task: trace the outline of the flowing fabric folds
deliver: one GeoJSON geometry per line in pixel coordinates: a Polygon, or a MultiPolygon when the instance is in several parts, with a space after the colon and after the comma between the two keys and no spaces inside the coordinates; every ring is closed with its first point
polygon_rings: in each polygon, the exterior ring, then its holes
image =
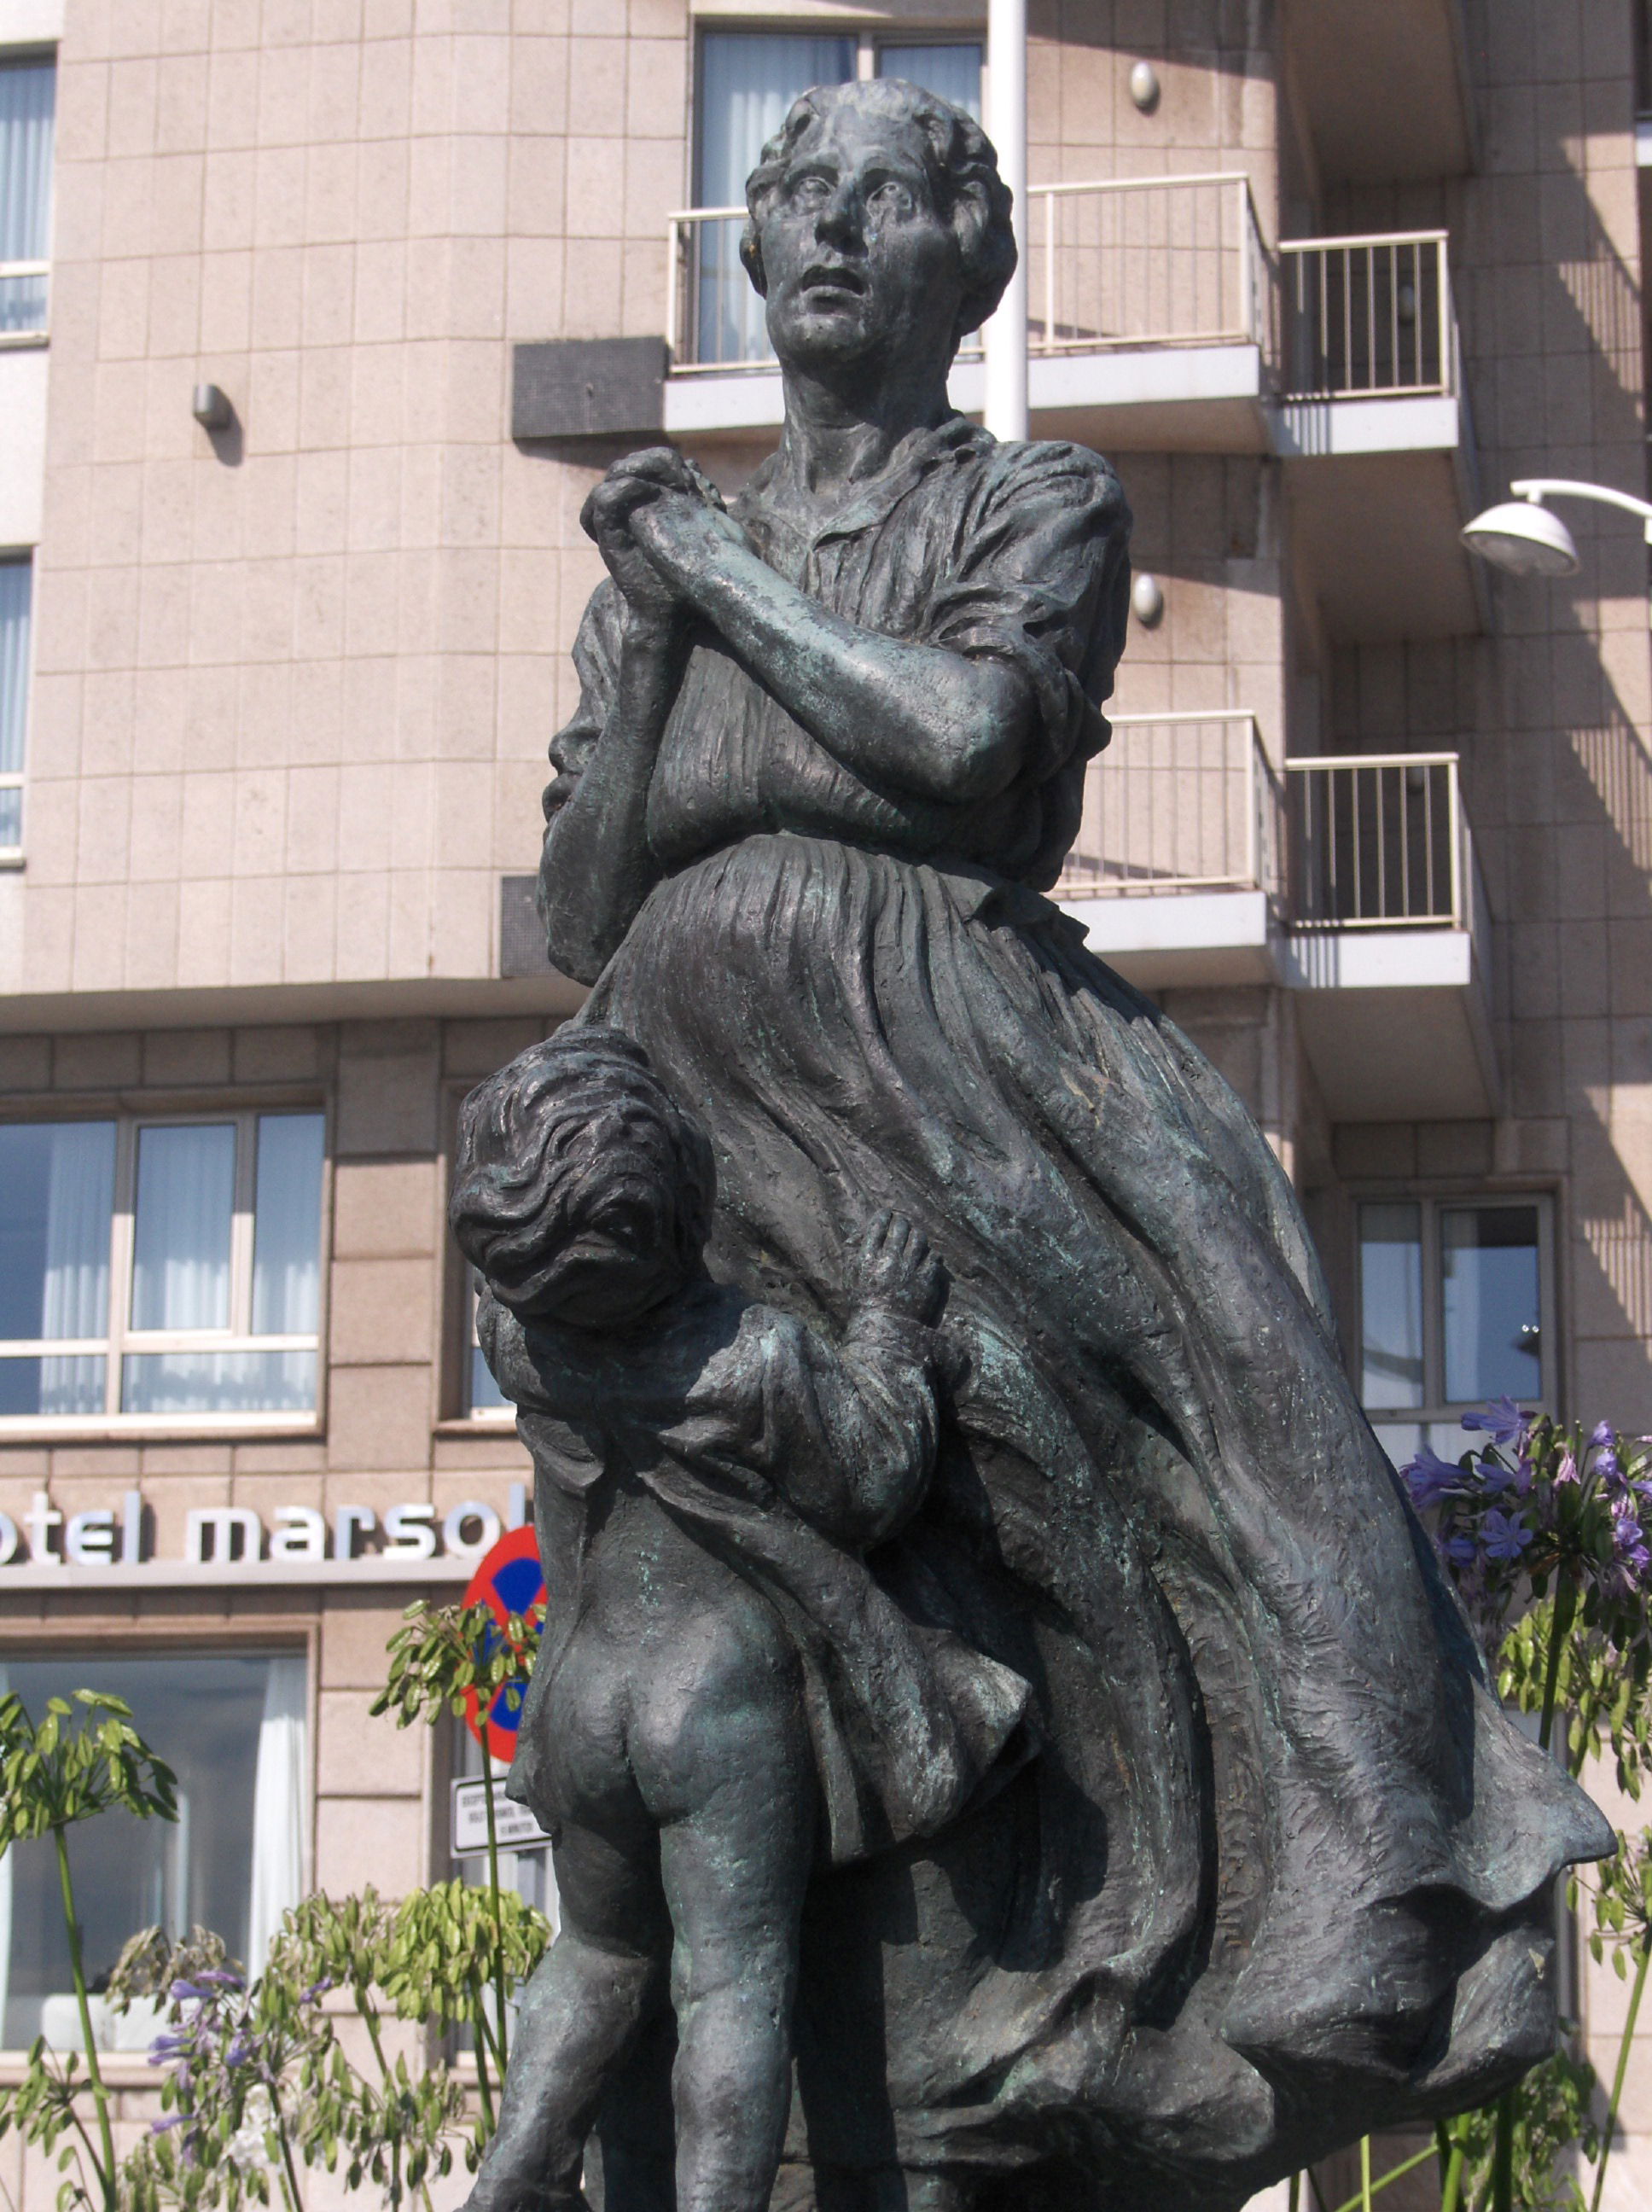
{"type": "Polygon", "coordinates": [[[872,1928],[903,1917],[909,1941],[881,1954],[890,2014],[926,2025],[888,2057],[887,2088],[902,2158],[946,2164],[1041,2158],[1077,2126],[1165,2177],[1245,2185],[1350,2118],[1460,2102],[1528,2062],[1551,2033],[1542,1911],[1557,1869],[1606,1842],[1600,1818],[1499,1711],[1456,1610],[1340,1369],[1309,1242],[1286,1181],[1236,1099],[1169,1023],[1090,955],[1058,909],[980,868],[914,864],[828,840],[781,833],[746,838],[659,884],[586,1011],[639,1038],[668,1086],[711,1130],[720,1177],[717,1265],[781,1306],[841,1323],[841,1251],[874,1206],[896,1206],[924,1224],[951,1271],[948,1330],[969,1352],[951,1445],[926,1510],[873,1565],[891,1591],[937,1588],[976,1644],[1037,1685],[1047,1747],[993,1821],[1020,1820],[1035,1867],[1005,1892],[956,1856],[862,1870],[857,1912],[872,1928]]]}

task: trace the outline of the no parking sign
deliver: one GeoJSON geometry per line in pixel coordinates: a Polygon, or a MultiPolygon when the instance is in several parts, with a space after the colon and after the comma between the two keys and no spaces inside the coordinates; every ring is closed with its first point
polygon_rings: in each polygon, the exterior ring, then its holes
{"type": "MultiPolygon", "coordinates": [[[[499,1626],[489,1632],[484,1655],[491,1658],[503,1643],[505,1625],[512,1615],[525,1619],[546,1596],[534,1527],[531,1523],[510,1531],[485,1554],[464,1595],[465,1606],[485,1605],[499,1626]]],[[[498,1760],[508,1763],[514,1754],[525,1686],[525,1665],[523,1674],[495,1692],[484,1721],[477,1692],[466,1693],[465,1719],[473,1736],[498,1760]]]]}

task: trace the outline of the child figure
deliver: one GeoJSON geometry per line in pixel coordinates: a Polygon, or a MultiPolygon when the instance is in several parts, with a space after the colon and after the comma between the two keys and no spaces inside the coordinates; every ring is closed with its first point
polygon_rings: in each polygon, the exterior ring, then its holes
{"type": "Polygon", "coordinates": [[[703,1264],[714,1176],[703,1131],[665,1094],[641,1048],[616,1031],[571,1026],[519,1057],[466,1099],[451,1213],[460,1245],[483,1277],[480,1340],[536,1462],[536,1520],[547,1586],[547,1614],[508,1788],[552,1834],[562,1929],[523,1995],[496,2133],[471,2197],[471,2212],[556,2212],[580,2205],[584,2144],[608,2086],[641,2028],[670,1998],[678,2033],[673,2084],[677,2212],[765,2212],[787,2132],[801,1906],[811,1869],[937,1831],[1023,1755],[1027,1686],[1018,1675],[895,1604],[861,1556],[896,1533],[921,1499],[937,1447],[933,1324],[944,1298],[944,1273],[920,1232],[896,1214],[879,1216],[846,1261],[847,1328],[840,1344],[711,1279],[703,1264]]]}

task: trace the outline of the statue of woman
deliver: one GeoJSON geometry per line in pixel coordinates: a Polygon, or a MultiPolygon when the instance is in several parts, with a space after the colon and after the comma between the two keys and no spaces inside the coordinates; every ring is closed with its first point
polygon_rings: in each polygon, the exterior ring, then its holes
{"type": "MultiPolygon", "coordinates": [[[[805,1908],[794,2116],[776,2207],[1218,2212],[1340,2141],[1486,2099],[1546,2051],[1553,2034],[1549,1900],[1558,1869],[1611,1848],[1604,1820],[1508,1719],[1341,1366],[1319,1272],[1291,1188],[1240,1103],[1172,1024],[1086,951],[1080,928],[1045,898],[1073,836],[1126,626],[1128,510],[1108,464],[1070,444],[999,444],[949,407],[945,380],[960,339],[993,311],[1015,260],[1007,194],[975,124],[914,87],[885,81],[814,91],[798,101],[750,179],[744,253],[782,369],[787,419],[779,449],[726,513],[671,453],[617,463],[586,514],[609,568],[575,645],[582,703],[553,746],[541,893],[552,959],[594,988],[582,1019],[624,1032],[711,1139],[719,1192],[713,1272],[830,1334],[849,1318],[844,1255],[879,1208],[921,1222],[946,1269],[955,1370],[926,1499],[867,1566],[912,1620],[948,1628],[1030,1684],[1041,1749],[1002,1790],[938,1834],[817,1873],[805,1908]]],[[[658,2054],[645,2050],[603,2130],[608,2212],[666,2202],[648,2106],[658,2054]]]]}

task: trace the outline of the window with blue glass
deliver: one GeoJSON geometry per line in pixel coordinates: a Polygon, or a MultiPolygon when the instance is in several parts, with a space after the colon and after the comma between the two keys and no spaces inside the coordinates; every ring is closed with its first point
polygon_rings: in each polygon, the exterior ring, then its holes
{"type": "Polygon", "coordinates": [[[119,1415],[205,1419],[307,1414],[317,1406],[325,1124],[319,1111],[275,1111],[167,1119],[0,1123],[0,1419],[53,1421],[119,1415]]]}
{"type": "Polygon", "coordinates": [[[1460,1455],[1461,1411],[1502,1396],[1535,1408],[1552,1395],[1547,1204],[1539,1196],[1488,1199],[1419,1198],[1367,1202],[1359,1207],[1359,1379],[1363,1401],[1392,1457],[1408,1458],[1424,1440],[1448,1457],[1460,1455]]]}
{"type": "Polygon", "coordinates": [[[52,151],[55,114],[56,65],[53,58],[36,53],[0,58],[0,341],[45,336],[47,325],[52,151]]]}
{"type": "Polygon", "coordinates": [[[763,303],[752,289],[739,260],[746,179],[798,96],[812,87],[879,75],[911,81],[980,117],[982,47],[979,40],[882,44],[853,33],[703,32],[699,44],[694,190],[695,213],[680,240],[686,260],[685,356],[694,366],[731,366],[772,359],[764,325],[763,303]]]}

